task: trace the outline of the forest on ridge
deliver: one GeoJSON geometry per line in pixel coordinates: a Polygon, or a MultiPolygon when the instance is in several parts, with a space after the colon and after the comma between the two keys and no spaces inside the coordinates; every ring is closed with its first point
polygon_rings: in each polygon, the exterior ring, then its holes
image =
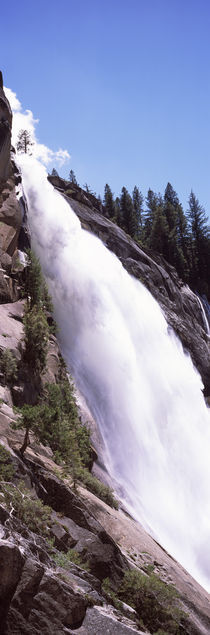
{"type": "MultiPolygon", "coordinates": [[[[87,184],[83,187],[87,193],[92,194],[97,198],[101,205],[101,212],[119,226],[137,242],[142,248],[159,254],[174,267],[183,281],[190,285],[193,290],[206,297],[210,301],[210,229],[208,223],[208,218],[196,195],[191,191],[188,202],[188,210],[184,211],[177,194],[169,182],[166,187],[163,195],[155,193],[150,187],[145,200],[138,186],[134,187],[132,194],[123,186],[119,197],[115,197],[107,182],[104,189],[104,196],[103,201],[93,193],[87,184]]],[[[71,169],[69,179],[74,186],[79,186],[74,173],[71,169]]],[[[57,175],[56,170],[52,170],[52,175],[57,175]]]]}

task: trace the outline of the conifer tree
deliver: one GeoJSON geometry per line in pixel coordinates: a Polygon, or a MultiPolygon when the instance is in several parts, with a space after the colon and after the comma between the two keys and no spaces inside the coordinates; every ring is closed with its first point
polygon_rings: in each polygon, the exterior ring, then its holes
{"type": "Polygon", "coordinates": [[[163,205],[159,204],[156,208],[154,212],[152,227],[151,233],[149,237],[149,247],[166,257],[167,253],[168,238],[169,234],[169,229],[166,217],[164,212],[163,205]]]}
{"type": "Polygon", "coordinates": [[[134,186],[132,197],[133,202],[134,212],[136,220],[136,234],[138,238],[142,238],[143,226],[143,196],[142,194],[137,187],[138,186],[134,186]]]}
{"type": "Polygon", "coordinates": [[[120,198],[118,197],[116,197],[115,202],[115,216],[117,223],[121,228],[122,226],[122,222],[121,211],[120,198]]]}
{"type": "Polygon", "coordinates": [[[209,290],[209,281],[210,247],[210,237],[209,228],[207,224],[208,220],[204,210],[192,190],[189,199],[189,207],[188,216],[191,232],[191,246],[192,264],[191,279],[194,286],[197,280],[197,286],[201,292],[203,287],[207,286],[209,290]]]}
{"type": "Polygon", "coordinates": [[[74,172],[71,168],[69,175],[69,179],[72,184],[78,185],[76,177],[74,172]]]}
{"type": "Polygon", "coordinates": [[[103,202],[105,214],[108,218],[113,218],[115,215],[115,206],[113,194],[109,185],[107,184],[106,183],[104,190],[104,197],[103,202]]]}
{"type": "Polygon", "coordinates": [[[123,187],[121,192],[121,196],[120,201],[121,211],[122,225],[126,232],[130,234],[131,237],[134,237],[136,232],[137,226],[134,209],[132,198],[125,187],[123,187]]]}
{"type": "Polygon", "coordinates": [[[21,130],[18,135],[18,139],[16,147],[17,147],[17,152],[19,153],[23,153],[31,155],[32,154],[31,149],[34,144],[34,142],[32,141],[30,133],[25,129],[26,130],[21,130]]]}
{"type": "Polygon", "coordinates": [[[146,204],[147,206],[145,214],[144,233],[144,240],[147,245],[150,246],[150,239],[153,225],[155,218],[155,213],[158,207],[158,197],[149,187],[148,193],[146,199],[146,204]]]}

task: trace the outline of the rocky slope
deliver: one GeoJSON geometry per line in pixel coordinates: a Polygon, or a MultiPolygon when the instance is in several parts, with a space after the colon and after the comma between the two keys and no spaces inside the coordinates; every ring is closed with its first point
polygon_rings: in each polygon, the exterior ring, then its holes
{"type": "MultiPolygon", "coordinates": [[[[23,458],[18,453],[23,440],[23,431],[14,428],[18,418],[13,406],[24,402],[24,383],[20,381],[10,387],[0,373],[0,469],[13,469],[12,486],[9,480],[10,502],[6,501],[4,479],[2,476],[0,495],[0,610],[1,634],[20,635],[59,635],[66,633],[126,635],[143,632],[133,608],[122,604],[116,609],[113,605],[113,596],[103,590],[102,580],[108,577],[115,593],[126,571],[135,568],[149,577],[151,569],[168,584],[174,584],[180,595],[180,604],[186,615],[180,622],[180,633],[207,635],[210,631],[209,596],[180,565],[176,562],[133,520],[122,510],[113,510],[83,487],[73,490],[71,479],[63,479],[49,447],[43,446],[30,434],[30,444],[23,458]],[[31,521],[15,511],[13,501],[20,496],[20,511],[25,504],[32,517],[31,521]],[[41,502],[50,507],[42,530],[39,529],[41,521],[41,502]],[[2,460],[4,449],[7,458],[2,460]],[[71,549],[71,559],[67,556],[71,549]]],[[[0,357],[5,349],[10,349],[16,359],[20,361],[23,332],[22,268],[19,251],[29,242],[25,220],[23,201],[15,196],[21,178],[10,161],[8,152],[11,130],[11,113],[3,92],[2,81],[0,77],[1,114],[4,133],[0,137],[0,258],[1,262],[0,291],[0,357]]],[[[147,285],[161,302],[170,324],[174,321],[178,329],[186,331],[190,350],[189,319],[200,339],[195,350],[207,390],[209,385],[207,368],[208,350],[200,311],[194,295],[183,288],[174,271],[153,260],[116,226],[100,215],[100,207],[95,199],[76,188],[68,199],[80,217],[84,226],[98,234],[111,249],[117,253],[127,268],[138,277],[144,277],[147,285]],[[182,307],[182,319],[178,314],[178,307],[182,307]]],[[[55,336],[50,336],[44,381],[56,382],[58,377],[59,349],[55,336]]],[[[80,416],[87,421],[87,410],[80,399],[80,416]]],[[[54,183],[62,192],[67,189],[66,183],[60,180],[54,183]]]]}

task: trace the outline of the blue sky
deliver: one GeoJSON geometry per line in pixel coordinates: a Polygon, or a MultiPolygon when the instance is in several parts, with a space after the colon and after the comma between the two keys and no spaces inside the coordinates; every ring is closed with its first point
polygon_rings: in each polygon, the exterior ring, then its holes
{"type": "Polygon", "coordinates": [[[5,84],[15,91],[24,109],[29,107],[40,121],[36,131],[39,140],[53,149],[67,148],[72,158],[60,171],[65,177],[73,169],[81,185],[87,182],[97,193],[103,194],[104,185],[107,181],[117,196],[124,184],[130,192],[136,183],[146,196],[148,188],[163,192],[168,180],[172,183],[186,209],[188,196],[192,187],[206,211],[210,214],[210,21],[210,0],[95,0],[27,1],[21,0],[12,6],[1,6],[0,58],[5,84]]]}

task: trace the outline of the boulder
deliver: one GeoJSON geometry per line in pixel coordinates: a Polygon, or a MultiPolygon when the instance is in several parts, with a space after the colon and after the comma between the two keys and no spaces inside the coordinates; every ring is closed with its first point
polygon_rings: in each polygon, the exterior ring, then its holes
{"type": "MultiPolygon", "coordinates": [[[[80,635],[132,635],[135,633],[138,633],[138,635],[143,635],[143,631],[140,631],[130,619],[121,616],[123,615],[111,606],[96,606],[87,609],[85,618],[84,619],[81,628],[77,629],[77,633],[80,635]]],[[[149,635],[148,630],[146,635],[149,635]]],[[[74,631],[69,631],[72,633],[74,631]]]]}

